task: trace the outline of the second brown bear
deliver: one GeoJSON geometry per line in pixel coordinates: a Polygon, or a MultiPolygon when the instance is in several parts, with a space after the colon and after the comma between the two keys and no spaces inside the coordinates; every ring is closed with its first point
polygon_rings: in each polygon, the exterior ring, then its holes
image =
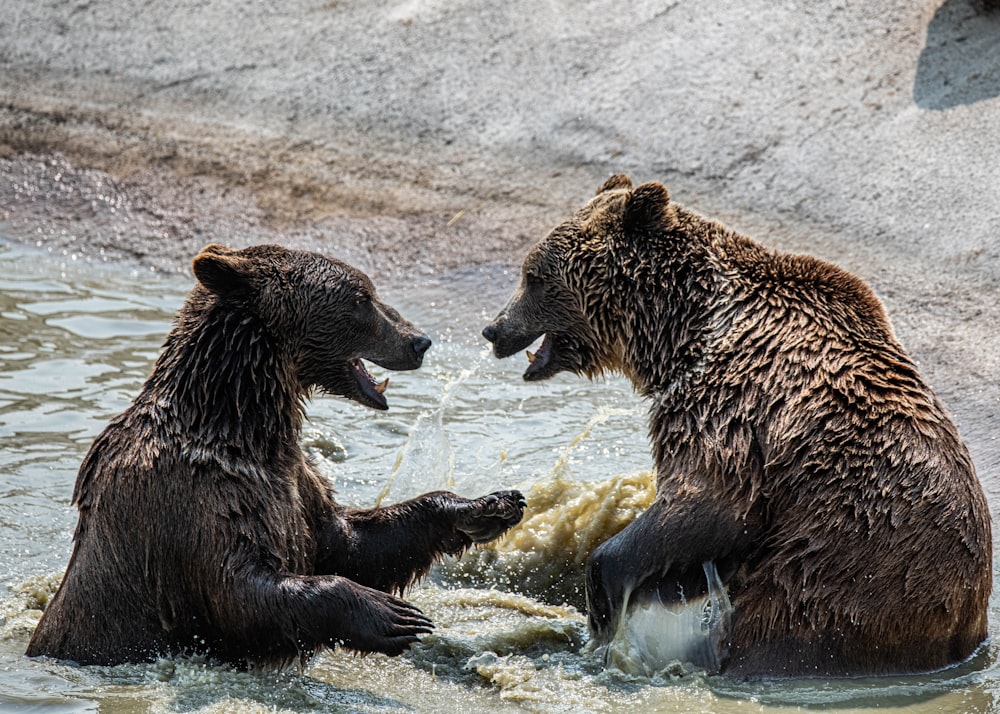
{"type": "Polygon", "coordinates": [[[969,455],[951,420],[894,336],[882,305],[861,280],[822,260],[770,251],[748,238],[676,205],[658,182],[634,187],[626,175],[615,175],[585,207],[539,242],[524,260],[520,285],[498,317],[483,332],[501,358],[544,338],[523,377],[532,382],[566,371],[593,377],[606,371],[623,373],[650,403],[649,427],[657,479],[657,500],[646,513],[595,550],[588,565],[587,594],[591,632],[600,643],[610,638],[633,603],[669,601],[706,590],[703,562],[712,561],[729,587],[734,611],[721,669],[736,676],[857,676],[934,670],[965,659],[986,639],[992,563],[989,510],[969,455]]]}

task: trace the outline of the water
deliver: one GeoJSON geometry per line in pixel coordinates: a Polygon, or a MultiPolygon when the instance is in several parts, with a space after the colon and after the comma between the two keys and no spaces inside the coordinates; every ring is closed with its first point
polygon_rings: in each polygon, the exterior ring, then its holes
{"type": "MultiPolygon", "coordinates": [[[[443,282],[401,292],[382,285],[383,296],[436,339],[421,371],[392,374],[388,412],[369,411],[340,400],[319,397],[310,403],[303,441],[346,504],[364,506],[397,501],[427,490],[448,488],[471,497],[497,488],[520,487],[529,497],[525,525],[495,548],[475,550],[461,561],[448,561],[407,595],[437,622],[437,630],[401,659],[324,652],[303,669],[275,673],[237,672],[197,659],[170,659],[147,665],[76,667],[22,656],[29,636],[68,559],[75,512],[68,503],[79,461],[107,420],[126,406],[143,382],[191,279],[74,261],[0,243],[0,632],[0,711],[79,712],[543,711],[770,712],[804,709],[859,712],[892,707],[918,712],[1000,712],[1000,668],[997,647],[987,646],[968,664],[934,675],[873,680],[780,682],[743,685],[670,664],[656,671],[606,670],[601,654],[589,650],[582,604],[582,567],[589,550],[647,507],[653,495],[642,405],[621,379],[592,384],[566,375],[541,385],[522,383],[523,360],[494,361],[477,332],[504,298],[507,285],[486,287],[478,274],[460,276],[460,287],[443,282]],[[492,290],[497,296],[481,306],[471,301],[492,290]]],[[[995,597],[990,618],[994,640],[1000,618],[995,597]]]]}
{"type": "Polygon", "coordinates": [[[678,603],[663,602],[658,591],[640,601],[630,603],[627,617],[608,646],[607,661],[624,672],[652,677],[659,671],[668,670],[674,662],[681,661],[703,667],[711,671],[718,671],[722,663],[726,639],[729,634],[729,623],[733,610],[727,591],[718,573],[714,561],[705,561],[703,566],[708,592],[704,595],[687,600],[682,592],[678,603]]]}

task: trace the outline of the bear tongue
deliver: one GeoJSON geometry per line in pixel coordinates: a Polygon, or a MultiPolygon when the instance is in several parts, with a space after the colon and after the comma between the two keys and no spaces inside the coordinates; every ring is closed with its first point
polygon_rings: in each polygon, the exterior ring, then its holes
{"type": "Polygon", "coordinates": [[[552,353],[552,346],[553,340],[550,335],[546,334],[537,352],[526,351],[530,365],[524,373],[524,379],[529,379],[537,374],[546,368],[550,361],[552,353]]]}
{"type": "Polygon", "coordinates": [[[361,359],[355,359],[350,362],[351,371],[357,382],[363,396],[367,401],[369,405],[375,408],[384,410],[388,408],[386,399],[383,393],[388,385],[389,381],[388,377],[384,379],[381,383],[377,383],[370,373],[366,369],[361,359]]]}

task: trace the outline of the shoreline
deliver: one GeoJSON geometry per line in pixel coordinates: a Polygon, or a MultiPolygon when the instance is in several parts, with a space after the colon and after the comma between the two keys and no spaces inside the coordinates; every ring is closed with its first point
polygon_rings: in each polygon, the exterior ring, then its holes
{"type": "MultiPolygon", "coordinates": [[[[85,254],[121,259],[160,270],[179,271],[204,244],[215,241],[244,245],[256,242],[279,242],[293,247],[331,253],[366,270],[394,276],[410,272],[426,276],[436,272],[514,264],[558,219],[559,212],[551,204],[508,197],[512,189],[499,186],[497,195],[443,185],[430,176],[422,184],[403,180],[383,166],[366,177],[358,178],[363,160],[311,140],[269,136],[258,130],[242,130],[230,124],[184,122],[174,116],[146,117],[139,126],[113,111],[79,111],[67,105],[43,107],[0,106],[0,216],[15,239],[55,249],[72,248],[85,254]]],[[[396,174],[406,174],[413,157],[398,164],[396,174]]]]}

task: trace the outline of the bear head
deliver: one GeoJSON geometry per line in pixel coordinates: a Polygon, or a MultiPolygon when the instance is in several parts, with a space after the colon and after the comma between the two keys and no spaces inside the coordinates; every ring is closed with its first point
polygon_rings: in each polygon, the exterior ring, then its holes
{"type": "Polygon", "coordinates": [[[677,219],[667,188],[656,182],[634,187],[629,177],[618,173],[607,180],[584,208],[557,227],[531,249],[523,262],[520,282],[506,306],[483,331],[484,338],[493,343],[495,356],[502,359],[530,346],[537,338],[545,336],[536,353],[528,352],[529,365],[523,376],[528,382],[547,379],[562,371],[593,377],[607,371],[629,372],[624,348],[630,326],[623,318],[621,299],[630,292],[620,288],[622,280],[629,281],[652,267],[644,264],[637,246],[664,239],[677,219]]]}
{"type": "Polygon", "coordinates": [[[368,360],[389,370],[417,369],[432,341],[390,306],[380,300],[370,279],[361,271],[345,263],[315,253],[296,251],[273,245],[263,245],[237,250],[214,244],[204,248],[193,260],[193,271],[200,284],[202,300],[215,302],[220,309],[259,321],[276,345],[303,393],[313,388],[346,397],[374,409],[388,409],[384,392],[388,379],[378,384],[361,360],[368,360]]]}

